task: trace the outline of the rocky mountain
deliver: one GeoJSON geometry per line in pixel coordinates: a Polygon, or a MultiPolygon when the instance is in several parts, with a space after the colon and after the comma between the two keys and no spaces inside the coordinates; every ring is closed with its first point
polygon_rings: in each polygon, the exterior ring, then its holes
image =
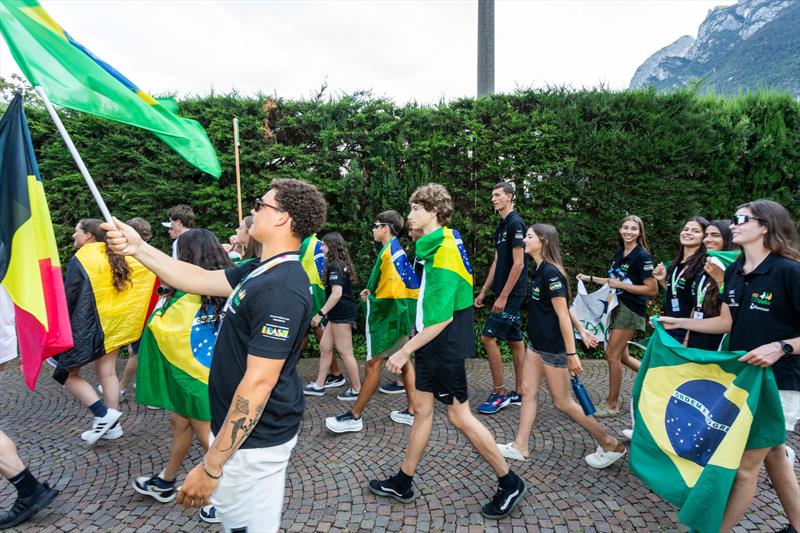
{"type": "Polygon", "coordinates": [[[741,0],[733,5],[712,9],[699,28],[697,37],[684,36],[653,54],[638,68],[631,81],[630,88],[654,85],[657,90],[667,91],[698,82],[700,90],[729,94],[736,94],[743,90],[765,87],[788,91],[800,98],[800,0],[741,0]]]}

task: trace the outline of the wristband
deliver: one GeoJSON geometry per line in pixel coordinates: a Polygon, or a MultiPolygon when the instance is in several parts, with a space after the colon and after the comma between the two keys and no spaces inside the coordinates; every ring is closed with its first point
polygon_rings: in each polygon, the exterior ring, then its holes
{"type": "Polygon", "coordinates": [[[589,281],[593,283],[594,283],[593,276],[590,276],[590,280],[589,281]]]}
{"type": "Polygon", "coordinates": [[[567,356],[576,356],[577,354],[576,352],[572,352],[570,353],[566,353],[567,356]]]}
{"type": "Polygon", "coordinates": [[[212,479],[217,480],[221,478],[222,474],[221,472],[219,476],[216,476],[210,473],[206,466],[204,462],[204,460],[201,461],[202,468],[205,474],[212,479]]]}

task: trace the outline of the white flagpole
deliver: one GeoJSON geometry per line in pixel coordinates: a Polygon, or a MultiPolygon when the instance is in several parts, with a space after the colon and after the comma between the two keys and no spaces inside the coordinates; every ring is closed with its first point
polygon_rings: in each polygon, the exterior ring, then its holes
{"type": "Polygon", "coordinates": [[[36,92],[42,100],[73,158],[77,165],[99,208],[103,216],[107,222],[113,224],[112,216],[97,187],[70,137],[52,104],[41,86],[34,87],[36,92]]]}

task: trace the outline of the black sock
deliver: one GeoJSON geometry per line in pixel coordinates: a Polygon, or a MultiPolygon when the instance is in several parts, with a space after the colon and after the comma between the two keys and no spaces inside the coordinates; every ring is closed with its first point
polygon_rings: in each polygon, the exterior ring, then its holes
{"type": "Polygon", "coordinates": [[[394,480],[398,487],[404,491],[411,489],[413,479],[413,475],[407,475],[401,468],[398,472],[394,477],[394,480]]]}
{"type": "Polygon", "coordinates": [[[94,416],[99,417],[104,417],[107,413],[108,409],[104,404],[102,400],[99,400],[89,406],[90,411],[92,412],[94,416]]]}
{"type": "Polygon", "coordinates": [[[501,477],[499,475],[498,478],[499,486],[504,489],[508,490],[512,490],[516,488],[518,484],[519,479],[517,475],[513,471],[509,470],[509,471],[506,475],[501,477]]]}
{"type": "Polygon", "coordinates": [[[35,493],[39,486],[39,482],[27,468],[19,474],[9,479],[10,482],[14,485],[18,492],[20,498],[24,498],[30,496],[35,493]]]}

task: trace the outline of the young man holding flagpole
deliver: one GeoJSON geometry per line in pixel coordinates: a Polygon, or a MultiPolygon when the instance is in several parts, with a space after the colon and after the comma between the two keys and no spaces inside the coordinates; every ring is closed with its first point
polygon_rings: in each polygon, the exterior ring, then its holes
{"type": "MultiPolygon", "coordinates": [[[[378,387],[382,362],[408,342],[413,325],[414,313],[419,287],[419,281],[410,262],[397,237],[403,229],[403,218],[398,212],[391,210],[379,213],[372,227],[373,240],[382,246],[366,287],[360,296],[367,306],[366,330],[367,354],[365,377],[354,407],[341,415],[326,418],[326,427],[334,433],[357,432],[363,429],[362,412],[378,387]]],[[[410,361],[402,367],[408,405],[406,410],[392,413],[392,420],[413,423],[414,411],[414,369],[410,361]]]]}
{"type": "Polygon", "coordinates": [[[468,401],[467,380],[464,359],[474,354],[473,307],[473,285],[472,270],[459,233],[442,225],[448,223],[453,210],[451,196],[441,184],[428,184],[417,189],[410,198],[411,210],[408,220],[411,226],[422,230],[423,236],[416,241],[416,257],[424,263],[416,316],[418,333],[387,360],[387,368],[396,375],[408,364],[412,353],[416,353],[416,413],[402,465],[397,474],[385,480],[370,480],[368,487],[376,495],[390,497],[402,503],[409,503],[415,498],[412,486],[413,476],[422,458],[432,431],[434,398],[448,406],[448,419],[470,442],[476,451],[487,461],[498,477],[499,487],[491,501],[482,507],[481,512],[487,518],[498,519],[508,516],[527,491],[527,484],[511,470],[495,445],[493,435],[478,420],[470,410],[468,401]]]}

